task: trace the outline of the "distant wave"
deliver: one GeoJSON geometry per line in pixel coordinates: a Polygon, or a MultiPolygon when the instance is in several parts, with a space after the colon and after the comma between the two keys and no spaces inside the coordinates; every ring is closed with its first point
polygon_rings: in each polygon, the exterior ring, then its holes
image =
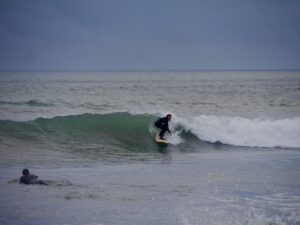
{"type": "MultiPolygon", "coordinates": [[[[87,114],[73,115],[50,118],[39,118],[32,121],[24,122],[6,121],[0,119],[0,139],[7,137],[12,137],[20,139],[39,140],[44,140],[67,144],[74,143],[105,143],[111,145],[117,145],[124,148],[137,149],[150,149],[153,142],[153,137],[156,132],[152,125],[157,116],[146,114],[114,113],[108,114],[87,114]]],[[[201,144],[200,142],[220,143],[233,146],[264,147],[300,148],[300,117],[279,120],[263,119],[250,119],[238,117],[213,116],[202,115],[192,118],[182,118],[174,116],[171,125],[173,132],[170,141],[173,145],[184,144],[188,144],[196,139],[201,144]]]]}
{"type": "Polygon", "coordinates": [[[22,105],[37,106],[53,106],[53,104],[49,103],[42,102],[37,100],[32,99],[30,100],[21,102],[7,101],[0,101],[0,105],[22,105]]]}

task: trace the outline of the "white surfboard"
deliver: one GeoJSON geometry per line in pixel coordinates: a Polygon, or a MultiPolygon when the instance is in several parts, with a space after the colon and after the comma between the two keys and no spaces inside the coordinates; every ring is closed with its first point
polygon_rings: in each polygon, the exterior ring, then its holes
{"type": "Polygon", "coordinates": [[[157,143],[159,143],[168,144],[168,140],[164,139],[166,140],[160,139],[160,138],[159,134],[157,134],[155,139],[157,143]]]}

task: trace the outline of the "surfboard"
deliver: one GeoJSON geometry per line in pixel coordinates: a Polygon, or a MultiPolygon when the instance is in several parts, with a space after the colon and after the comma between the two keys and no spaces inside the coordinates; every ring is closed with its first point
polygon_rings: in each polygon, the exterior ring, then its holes
{"type": "Polygon", "coordinates": [[[164,139],[166,140],[160,139],[159,134],[157,134],[155,139],[157,143],[168,144],[168,140],[164,139]]]}

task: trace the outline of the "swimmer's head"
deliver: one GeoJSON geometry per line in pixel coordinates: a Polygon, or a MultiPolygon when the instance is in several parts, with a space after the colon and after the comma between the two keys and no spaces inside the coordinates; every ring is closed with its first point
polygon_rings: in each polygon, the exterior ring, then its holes
{"type": "Polygon", "coordinates": [[[29,170],[27,169],[23,169],[22,174],[25,176],[29,175],[29,170]]]}

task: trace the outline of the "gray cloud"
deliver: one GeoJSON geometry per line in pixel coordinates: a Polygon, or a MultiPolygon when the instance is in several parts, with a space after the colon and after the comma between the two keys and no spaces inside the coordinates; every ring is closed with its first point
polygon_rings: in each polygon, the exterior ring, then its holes
{"type": "Polygon", "coordinates": [[[166,0],[162,1],[130,0],[120,1],[109,0],[93,1],[57,0],[47,1],[27,0],[29,1],[3,0],[0,4],[0,69],[173,69],[299,69],[300,55],[300,1],[281,1],[277,0],[269,1],[215,1],[188,1],[166,0]]]}

